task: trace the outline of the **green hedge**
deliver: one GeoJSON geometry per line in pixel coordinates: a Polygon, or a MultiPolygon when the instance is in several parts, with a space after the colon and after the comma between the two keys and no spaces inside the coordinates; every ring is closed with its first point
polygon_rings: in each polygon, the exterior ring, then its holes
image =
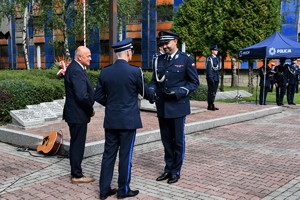
{"type": "MultiPolygon", "coordinates": [[[[57,99],[61,99],[65,96],[64,85],[64,81],[63,77],[59,77],[55,74],[59,71],[56,67],[51,69],[42,69],[20,70],[0,70],[0,124],[5,124],[10,122],[11,118],[9,113],[11,109],[12,110],[24,109],[28,105],[38,104],[44,102],[49,102],[57,99]]],[[[200,85],[195,92],[191,93],[191,100],[206,100],[207,87],[200,85]]],[[[95,87],[101,70],[88,70],[87,73],[92,82],[95,87]]],[[[148,71],[144,73],[145,80],[148,84],[150,81],[153,73],[148,71]]]]}

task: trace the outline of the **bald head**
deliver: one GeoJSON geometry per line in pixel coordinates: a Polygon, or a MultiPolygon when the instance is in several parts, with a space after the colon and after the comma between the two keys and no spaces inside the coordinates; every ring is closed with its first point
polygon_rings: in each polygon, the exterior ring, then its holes
{"type": "Polygon", "coordinates": [[[89,49],[87,47],[83,46],[80,46],[76,49],[75,54],[75,59],[84,66],[88,66],[90,65],[91,57],[91,53],[89,49]]]}

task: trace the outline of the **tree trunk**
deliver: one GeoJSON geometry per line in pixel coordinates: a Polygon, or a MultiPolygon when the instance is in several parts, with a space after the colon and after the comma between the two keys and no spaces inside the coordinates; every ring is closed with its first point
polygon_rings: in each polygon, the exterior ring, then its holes
{"type": "Polygon", "coordinates": [[[28,69],[29,71],[30,68],[28,55],[27,44],[28,43],[27,38],[28,21],[29,19],[28,10],[28,6],[26,6],[24,10],[23,22],[24,24],[23,23],[22,39],[23,48],[24,52],[24,56],[26,69],[28,69]]]}
{"type": "Polygon", "coordinates": [[[231,87],[235,87],[239,84],[237,84],[237,79],[236,64],[236,59],[234,58],[232,58],[231,61],[232,74],[231,83],[231,87]]]}

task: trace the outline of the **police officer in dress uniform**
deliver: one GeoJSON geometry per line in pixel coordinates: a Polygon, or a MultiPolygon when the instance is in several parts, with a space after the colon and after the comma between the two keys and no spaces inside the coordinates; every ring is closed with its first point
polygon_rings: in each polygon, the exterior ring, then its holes
{"type": "Polygon", "coordinates": [[[270,77],[270,85],[269,92],[273,92],[274,82],[275,67],[275,64],[273,63],[271,63],[271,73],[274,75],[270,77]]]}
{"type": "Polygon", "coordinates": [[[117,57],[117,59],[113,64],[102,69],[97,84],[95,92],[95,100],[99,103],[105,106],[105,116],[103,126],[105,130],[105,147],[102,160],[99,184],[100,186],[100,199],[104,199],[116,193],[118,199],[135,196],[140,192],[137,190],[131,190],[130,186],[131,174],[131,165],[133,150],[137,128],[142,128],[142,124],[138,104],[138,93],[149,100],[149,96],[150,94],[147,87],[144,83],[143,75],[141,70],[139,67],[131,66],[128,62],[132,59],[133,49],[131,37],[124,40],[117,43],[112,46],[117,57]],[[118,190],[111,188],[111,185],[116,157],[119,150],[119,161],[118,190]]]}
{"type": "Polygon", "coordinates": [[[259,85],[260,87],[259,104],[262,105],[266,105],[266,101],[267,95],[270,89],[271,85],[271,78],[272,78],[274,74],[271,68],[267,65],[265,70],[265,65],[263,64],[259,70],[260,81],[259,85]]]}
{"type": "Polygon", "coordinates": [[[211,111],[219,110],[219,108],[215,107],[214,102],[216,94],[218,89],[220,72],[221,67],[219,58],[217,56],[218,52],[218,48],[217,45],[215,45],[210,48],[211,52],[211,54],[210,56],[206,58],[206,75],[208,90],[207,95],[207,99],[208,105],[207,110],[213,110],[211,111]]]}
{"type": "Polygon", "coordinates": [[[283,103],[283,99],[286,92],[286,88],[288,84],[288,66],[289,65],[285,64],[286,58],[280,58],[280,63],[279,65],[275,67],[275,72],[274,79],[276,90],[276,102],[278,106],[280,106],[284,105],[283,103]]]}
{"type": "Polygon", "coordinates": [[[298,81],[298,66],[293,62],[297,59],[294,58],[290,60],[292,61],[291,65],[288,65],[288,74],[289,80],[288,78],[287,95],[287,101],[289,105],[297,105],[294,102],[294,95],[296,90],[296,86],[298,87],[297,83],[298,81]]]}
{"type": "Polygon", "coordinates": [[[177,47],[177,44],[179,35],[173,32],[161,31],[159,34],[160,40],[163,44],[165,54],[158,56],[156,61],[154,62],[152,79],[149,88],[155,91],[157,96],[156,101],[157,114],[160,128],[161,138],[164,148],[164,156],[165,164],[164,173],[155,180],[160,181],[168,179],[168,183],[171,184],[177,182],[180,177],[180,173],[184,158],[185,146],[184,128],[186,115],[190,114],[190,99],[189,94],[195,90],[199,85],[199,81],[194,59],[189,54],[181,52],[177,47]]]}
{"type": "Polygon", "coordinates": [[[296,74],[297,74],[296,78],[295,93],[298,93],[299,88],[300,74],[300,69],[298,64],[297,63],[297,58],[293,58],[292,61],[292,66],[293,64],[296,70],[296,74]]]}

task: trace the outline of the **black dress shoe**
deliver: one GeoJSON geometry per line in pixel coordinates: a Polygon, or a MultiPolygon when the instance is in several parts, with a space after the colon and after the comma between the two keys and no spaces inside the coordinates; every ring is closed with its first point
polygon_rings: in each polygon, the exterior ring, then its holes
{"type": "Polygon", "coordinates": [[[165,180],[171,177],[171,174],[166,172],[164,172],[161,176],[157,177],[156,181],[160,181],[165,180]]]}
{"type": "Polygon", "coordinates": [[[119,195],[118,193],[117,198],[117,199],[121,199],[129,197],[133,197],[137,195],[139,192],[139,190],[130,190],[127,194],[123,195],[119,195]]]}
{"type": "Polygon", "coordinates": [[[174,175],[173,175],[168,179],[167,183],[172,184],[172,183],[176,183],[180,178],[180,176],[174,175]]]}
{"type": "Polygon", "coordinates": [[[116,194],[117,193],[117,189],[110,189],[110,190],[107,194],[103,195],[100,195],[100,200],[104,200],[108,197],[116,194]]]}

